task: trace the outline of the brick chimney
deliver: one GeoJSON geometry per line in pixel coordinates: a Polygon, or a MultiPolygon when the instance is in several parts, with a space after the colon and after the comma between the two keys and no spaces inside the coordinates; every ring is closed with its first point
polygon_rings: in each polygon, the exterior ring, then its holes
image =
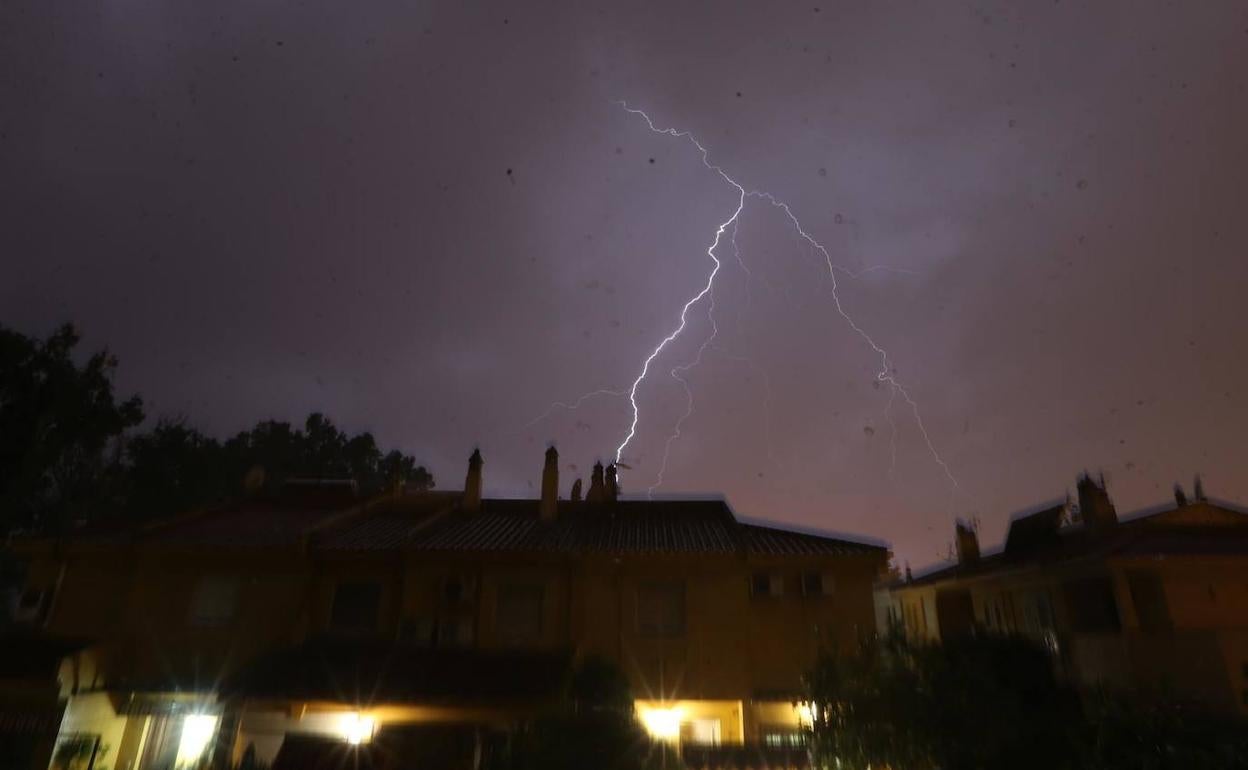
{"type": "Polygon", "coordinates": [[[980,553],[977,532],[972,525],[963,522],[961,519],[955,522],[955,542],[958,564],[963,565],[973,564],[979,561],[980,553]]]}
{"type": "Polygon", "coordinates": [[[1080,513],[1086,530],[1092,532],[1106,532],[1118,524],[1115,508],[1108,495],[1103,475],[1098,482],[1085,472],[1077,481],[1077,491],[1080,513]]]}
{"type": "Polygon", "coordinates": [[[592,470],[590,487],[586,496],[586,501],[593,503],[601,502],[605,499],[604,476],[603,466],[600,462],[596,462],[592,470]]]}
{"type": "Polygon", "coordinates": [[[574,482],[571,488],[570,499],[574,502],[580,502],[582,499],[582,478],[577,478],[574,482]]]}
{"type": "Polygon", "coordinates": [[[605,490],[605,497],[608,502],[614,502],[618,499],[619,490],[617,466],[612,462],[606,469],[605,490]]]}
{"type": "Polygon", "coordinates": [[[557,516],[558,484],[558,452],[552,444],[546,451],[541,483],[541,496],[539,506],[539,516],[542,521],[553,521],[557,516]]]}
{"type": "Polygon", "coordinates": [[[482,496],[482,472],[483,460],[478,448],[474,450],[469,459],[468,469],[461,506],[463,510],[474,513],[480,511],[482,496]]]}
{"type": "Polygon", "coordinates": [[[1199,503],[1207,503],[1207,498],[1203,488],[1203,483],[1199,474],[1195,474],[1193,485],[1194,489],[1194,500],[1199,503]]]}

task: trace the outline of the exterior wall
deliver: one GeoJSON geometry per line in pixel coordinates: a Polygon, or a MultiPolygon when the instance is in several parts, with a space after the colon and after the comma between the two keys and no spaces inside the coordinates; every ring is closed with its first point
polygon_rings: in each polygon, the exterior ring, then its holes
{"type": "MultiPolygon", "coordinates": [[[[259,551],[144,546],[72,547],[67,553],[34,553],[30,582],[58,589],[46,623],[51,634],[97,639],[98,659],[81,656],[61,674],[70,706],[63,729],[107,733],[109,770],[123,770],[142,753],[148,717],[118,717],[104,695],[85,691],[106,687],[118,691],[170,692],[174,683],[183,692],[210,694],[218,682],[261,654],[330,632],[335,592],[346,581],[375,581],[381,588],[375,638],[408,638],[426,620],[460,617],[471,619],[470,648],[496,649],[513,645],[497,625],[500,590],[516,582],[543,586],[540,635],[523,643],[524,647],[600,655],[615,662],[628,678],[636,698],[680,705],[691,719],[717,719],[723,744],[758,740],[763,726],[797,726],[792,702],[821,648],[848,649],[875,625],[871,585],[885,567],[886,554],[747,558],[739,554],[601,555],[371,551],[307,553],[294,548],[259,551]],[[680,631],[664,638],[646,634],[638,627],[638,589],[655,580],[683,585],[684,615],[680,631]],[[196,588],[205,577],[239,580],[230,617],[208,626],[191,619],[196,588]],[[778,575],[783,589],[778,596],[751,596],[751,577],[760,572],[778,575]],[[829,595],[802,595],[803,573],[828,575],[829,595]],[[459,600],[449,601],[443,588],[450,577],[463,577],[471,587],[459,600]]],[[[301,703],[288,702],[243,717],[232,750],[236,760],[251,742],[262,760],[276,754],[283,733],[328,731],[301,703]]],[[[436,709],[395,707],[378,720],[512,719],[515,715],[435,713],[436,709]]]]}
{"type": "MultiPolygon", "coordinates": [[[[938,591],[969,591],[977,627],[994,633],[1019,633],[1056,648],[1065,669],[1081,683],[1154,688],[1201,701],[1219,710],[1248,715],[1248,577],[1248,559],[1241,557],[1171,556],[1163,559],[1140,557],[1035,568],[912,587],[903,585],[881,589],[877,603],[900,613],[908,639],[940,639],[917,607],[938,591]],[[1112,597],[1115,627],[1098,629],[1081,628],[1073,602],[1077,593],[1096,580],[1104,580],[1112,597]],[[1141,584],[1156,584],[1156,596],[1140,596],[1141,584]]],[[[1211,518],[1211,526],[1222,522],[1211,518]]]]}
{"type": "Polygon", "coordinates": [[[107,695],[103,693],[92,693],[71,698],[67,706],[60,730],[60,739],[76,734],[100,737],[100,751],[95,766],[99,770],[131,770],[133,756],[128,757],[121,753],[123,736],[127,721],[126,717],[117,715],[107,695]]]}

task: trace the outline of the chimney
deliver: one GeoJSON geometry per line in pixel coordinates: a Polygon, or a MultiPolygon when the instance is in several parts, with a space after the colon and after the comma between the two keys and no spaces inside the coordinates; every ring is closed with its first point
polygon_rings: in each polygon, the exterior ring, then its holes
{"type": "Polygon", "coordinates": [[[475,449],[469,459],[468,469],[461,506],[465,511],[474,513],[480,511],[482,495],[482,471],[483,461],[479,449],[475,449]]]}
{"type": "Polygon", "coordinates": [[[1202,480],[1199,474],[1196,474],[1194,478],[1194,498],[1196,502],[1201,503],[1207,502],[1207,498],[1204,492],[1202,480]]]}
{"type": "Polygon", "coordinates": [[[602,502],[605,496],[603,470],[602,462],[596,462],[592,470],[590,487],[586,496],[586,501],[593,503],[602,502]]]}
{"type": "Polygon", "coordinates": [[[541,496],[539,506],[539,516],[542,521],[553,521],[557,515],[558,483],[558,454],[556,448],[552,445],[546,450],[541,485],[541,496]]]}
{"type": "Polygon", "coordinates": [[[958,519],[955,524],[956,549],[958,564],[963,565],[973,564],[979,561],[980,551],[977,533],[973,526],[958,519]]]}
{"type": "Polygon", "coordinates": [[[1107,493],[1104,477],[1100,478],[1099,483],[1085,473],[1078,479],[1077,492],[1080,512],[1086,530],[1093,532],[1101,532],[1113,528],[1117,523],[1116,510],[1107,493]]]}
{"type": "Polygon", "coordinates": [[[612,462],[606,469],[606,477],[605,484],[606,500],[609,502],[614,502],[618,499],[619,490],[617,466],[612,462]]]}
{"type": "Polygon", "coordinates": [[[1174,486],[1174,498],[1177,507],[1183,507],[1188,505],[1188,499],[1180,483],[1176,482],[1174,486]]]}
{"type": "Polygon", "coordinates": [[[570,500],[574,502],[580,502],[582,498],[582,478],[577,478],[574,482],[571,488],[570,500]]]}

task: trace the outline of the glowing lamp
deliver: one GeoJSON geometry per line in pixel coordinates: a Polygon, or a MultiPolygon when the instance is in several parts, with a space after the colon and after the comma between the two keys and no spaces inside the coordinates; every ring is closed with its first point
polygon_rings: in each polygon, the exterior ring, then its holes
{"type": "Polygon", "coordinates": [[[199,762],[213,738],[217,727],[218,717],[213,715],[199,714],[189,714],[184,717],[175,764],[179,766],[199,762]]]}
{"type": "Polygon", "coordinates": [[[797,714],[799,724],[806,727],[813,725],[814,719],[816,712],[813,706],[808,703],[799,703],[794,707],[797,714]]]}
{"type": "Polygon", "coordinates": [[[662,740],[673,740],[679,737],[681,720],[681,708],[642,708],[639,715],[642,722],[647,731],[652,737],[662,740]]]}
{"type": "Polygon", "coordinates": [[[353,712],[344,716],[339,727],[339,731],[345,741],[351,745],[359,745],[370,741],[373,737],[375,726],[375,721],[373,717],[353,712]]]}

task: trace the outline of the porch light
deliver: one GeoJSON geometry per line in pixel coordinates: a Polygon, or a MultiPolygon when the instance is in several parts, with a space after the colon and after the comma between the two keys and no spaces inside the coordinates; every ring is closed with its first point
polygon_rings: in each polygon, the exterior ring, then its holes
{"type": "Polygon", "coordinates": [[[358,712],[350,712],[342,717],[339,727],[339,732],[347,743],[354,746],[371,741],[375,727],[375,719],[371,716],[359,714],[358,712]]]}
{"type": "Polygon", "coordinates": [[[201,759],[214,735],[217,727],[218,717],[214,715],[202,714],[189,714],[184,717],[175,764],[179,766],[196,763],[201,759]]]}
{"type": "Polygon", "coordinates": [[[641,708],[639,715],[641,720],[648,733],[653,737],[662,740],[674,740],[679,737],[682,711],[678,706],[670,708],[641,708]]]}

